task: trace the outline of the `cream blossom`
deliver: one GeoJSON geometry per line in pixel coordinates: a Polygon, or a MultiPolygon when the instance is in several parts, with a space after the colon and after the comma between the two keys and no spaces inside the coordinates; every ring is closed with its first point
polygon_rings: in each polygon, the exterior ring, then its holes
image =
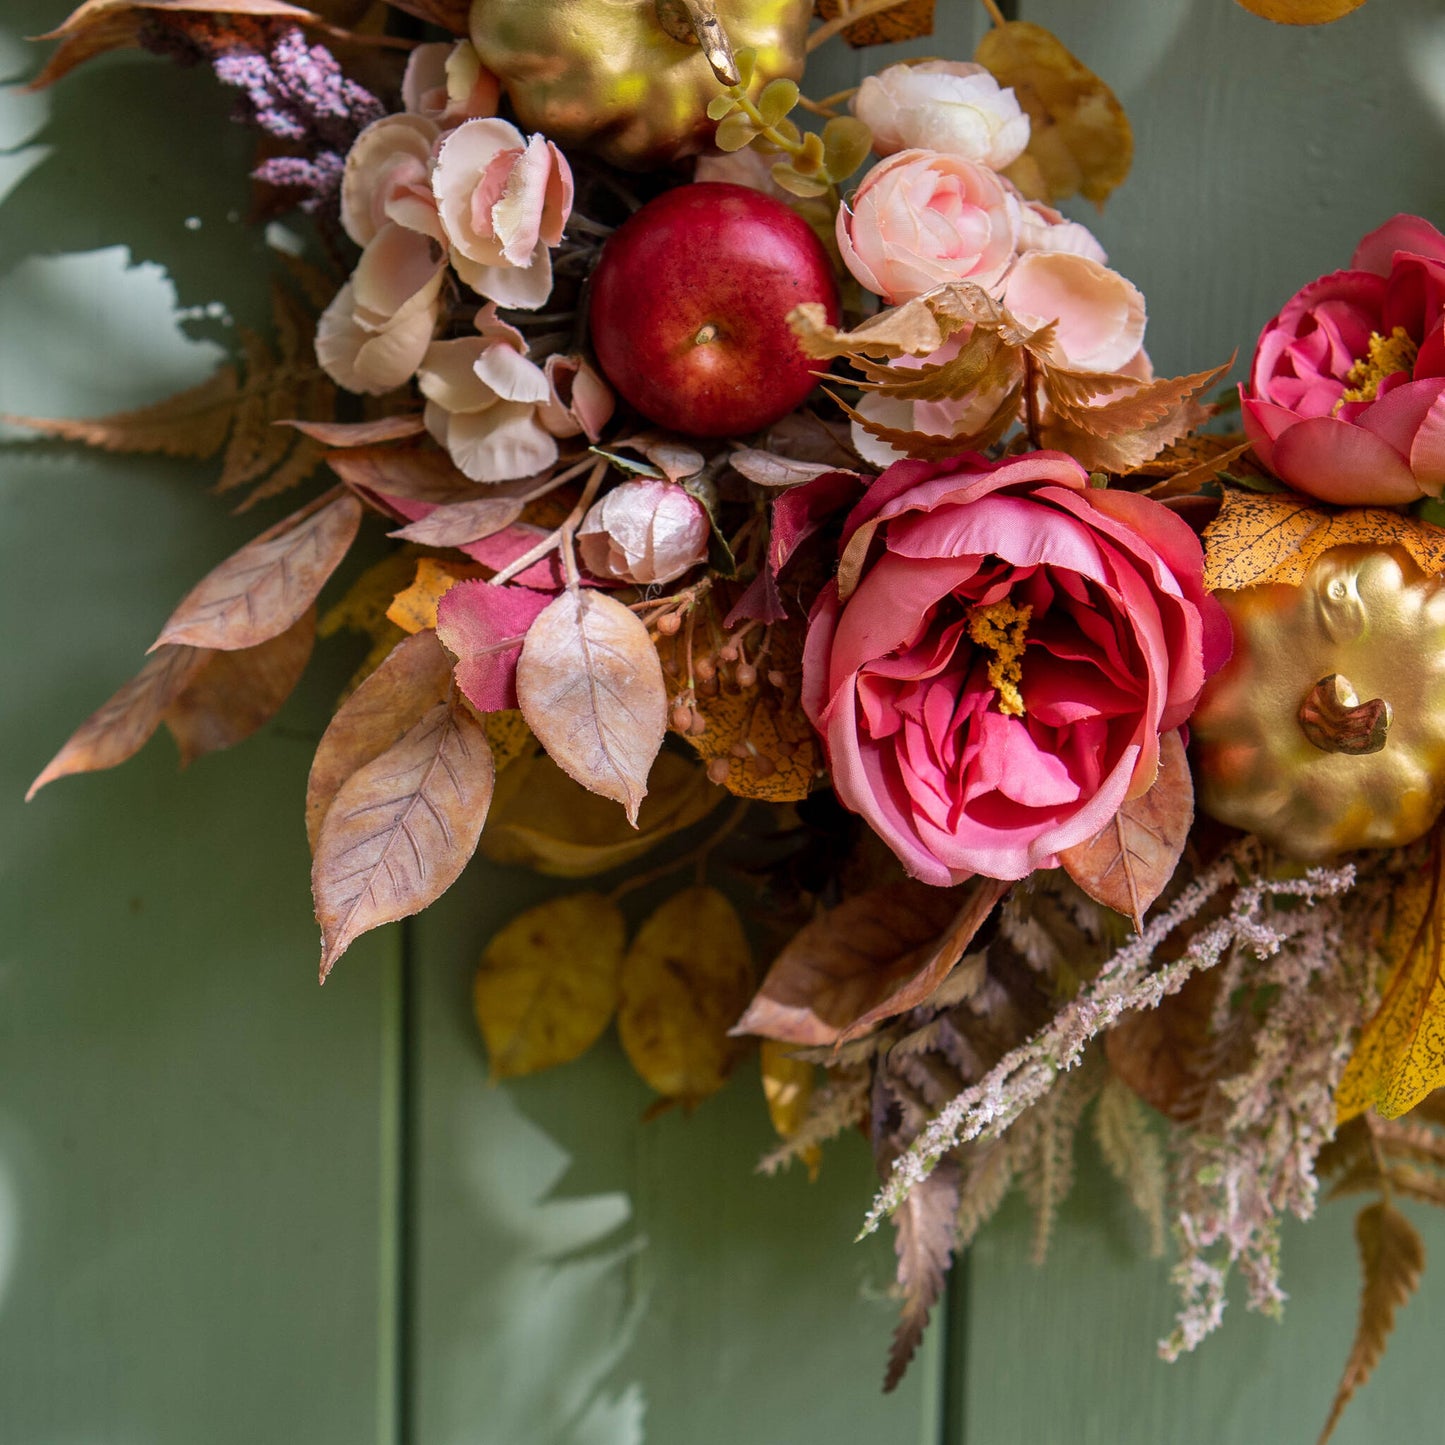
{"type": "Polygon", "coordinates": [[[707,558],[710,527],[704,507],[680,485],[666,481],[648,480],[620,483],[590,508],[577,532],[577,542],[583,562],[595,577],[643,586],[673,581],[707,558]]]}
{"type": "Polygon", "coordinates": [[[891,304],[903,303],[947,282],[968,281],[990,290],[997,286],[1015,257],[1019,203],[1001,179],[986,166],[932,151],[912,149],[901,151],[874,167],[864,178],[850,205],[841,206],[837,218],[837,239],[844,263],[861,284],[891,304]]]}
{"type": "Polygon", "coordinates": [[[495,118],[465,121],[444,139],[432,175],[432,185],[453,267],[469,287],[502,306],[534,310],[544,303],[551,290],[550,247],[560,244],[574,195],[570,166],[556,145],[538,134],[526,139],[511,123],[495,118]]]}
{"type": "Polygon", "coordinates": [[[1089,257],[1063,252],[1029,252],[1019,258],[1009,273],[1003,289],[1003,304],[1022,324],[1036,328],[1055,323],[1052,349],[1058,364],[1082,371],[1119,372],[1140,353],[1146,322],[1145,298],[1129,280],[1089,257]]]}
{"type": "Polygon", "coordinates": [[[1002,88],[988,70],[979,64],[936,60],[913,65],[898,63],[864,79],[851,105],[852,111],[873,131],[875,152],[884,157],[905,149],[920,148],[948,154],[1000,171],[1018,157],[1028,144],[1031,126],[1012,89],[1002,88]]]}
{"type": "Polygon", "coordinates": [[[352,277],[339,291],[318,321],[315,348],[320,367],[339,385],[353,392],[381,394],[407,383],[427,351],[436,324],[440,292],[445,271],[444,263],[429,238],[389,220],[368,241],[352,277]]]}
{"type": "Polygon", "coordinates": [[[500,80],[484,67],[474,46],[466,39],[454,43],[438,42],[419,45],[410,53],[402,83],[403,104],[408,112],[431,120],[449,129],[469,119],[495,116],[500,96],[500,80]]]}
{"type": "Polygon", "coordinates": [[[392,222],[440,241],[443,237],[431,186],[431,169],[440,130],[434,121],[416,115],[396,114],[375,121],[360,133],[347,156],[341,187],[341,220],[349,238],[365,247],[385,224],[392,222]]]}

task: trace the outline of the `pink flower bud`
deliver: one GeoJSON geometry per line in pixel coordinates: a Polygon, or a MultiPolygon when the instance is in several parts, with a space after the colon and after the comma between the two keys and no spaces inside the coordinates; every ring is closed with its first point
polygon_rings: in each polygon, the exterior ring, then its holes
{"type": "Polygon", "coordinates": [[[643,585],[672,581],[703,561],[707,555],[710,525],[705,510],[697,500],[679,485],[662,481],[650,480],[620,483],[589,510],[576,537],[584,565],[598,578],[643,585]]]}

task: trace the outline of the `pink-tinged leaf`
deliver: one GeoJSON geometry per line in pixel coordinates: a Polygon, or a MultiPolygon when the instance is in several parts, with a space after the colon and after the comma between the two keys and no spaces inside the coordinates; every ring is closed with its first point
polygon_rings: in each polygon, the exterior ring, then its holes
{"type": "Polygon", "coordinates": [[[421,412],[383,417],[372,421],[357,423],[340,423],[289,419],[277,420],[276,425],[290,427],[329,447],[342,448],[372,446],[389,441],[400,440],[424,434],[425,426],[421,412]]]}
{"type": "Polygon", "coordinates": [[[1169,882],[1181,856],[1194,815],[1193,785],[1182,739],[1177,730],[1160,738],[1160,768],[1153,784],[1141,797],[1127,801],[1104,829],[1090,841],[1062,851],[1058,859],[1073,880],[1095,900],[1131,918],[1141,933],[1143,916],[1169,882]]]}
{"type": "Polygon", "coordinates": [[[666,730],[667,696],[662,667],[646,627],[627,607],[605,594],[578,590],[559,595],[538,617],[527,633],[518,664],[516,683],[520,706],[526,721],[553,760],[578,783],[623,805],[634,826],[650,772],[666,730]]]}
{"type": "MultiPolygon", "coordinates": [[[[500,571],[522,557],[550,535],[547,529],[517,522],[488,537],[466,545],[458,549],[474,560],[496,571],[500,571]]],[[[545,592],[555,592],[561,589],[565,581],[559,553],[554,550],[510,579],[516,584],[545,592]]],[[[583,586],[598,586],[594,580],[583,578],[583,586]]]]}
{"type": "Polygon", "coordinates": [[[451,662],[434,631],[425,629],[403,639],[335,712],[319,743],[308,778],[306,805],[307,839],[314,853],[323,820],[338,792],[348,779],[389,749],[434,706],[447,698],[451,687],[451,662]]]}
{"type": "Polygon", "coordinates": [[[26,795],[27,801],[49,782],[67,775],[109,769],[129,759],[151,738],[167,709],[207,660],[208,652],[189,647],[166,647],[154,652],[141,670],[80,726],[31,785],[26,795]]]}
{"type": "Polygon", "coordinates": [[[256,538],[208,574],[182,601],[163,628],[154,648],[175,644],[231,650],[255,647],[289,629],[308,609],[355,539],[362,515],[361,504],[344,492],[315,510],[305,509],[256,538]]]}
{"type": "Polygon", "coordinates": [[[745,621],[754,620],[769,624],[785,620],[788,615],[774,570],[765,565],[743,591],[725,617],[723,624],[725,630],[731,631],[745,621]]]}
{"type": "Polygon", "coordinates": [[[165,711],[163,720],[179,747],[183,767],[206,753],[227,749],[248,737],[273,718],[298,684],[312,653],[316,627],[315,609],[309,607],[288,630],[255,647],[236,651],[215,651],[165,711]]]}
{"type": "Polygon", "coordinates": [[[521,516],[524,504],[520,499],[485,496],[451,504],[438,506],[419,519],[389,534],[397,539],[435,547],[456,548],[488,538],[510,526],[521,516]]]}
{"type": "Polygon", "coordinates": [[[371,507],[404,522],[416,521],[434,507],[476,498],[480,488],[457,469],[446,452],[428,440],[418,445],[360,447],[328,453],[325,460],[334,473],[371,507]]]}
{"type": "Polygon", "coordinates": [[[489,808],[494,782],[493,758],[483,726],[464,706],[450,701],[436,704],[391,747],[353,775],[340,789],[324,819],[316,845],[312,874],[313,896],[323,944],[320,973],[323,982],[338,959],[360,934],[416,913],[438,898],[458,877],[475,850],[489,808]]]}
{"type": "Polygon", "coordinates": [[[485,581],[463,581],[451,587],[438,603],[438,637],[457,660],[455,675],[458,687],[474,708],[485,714],[519,707],[516,683],[517,664],[527,632],[540,613],[551,604],[547,594],[516,586],[495,586],[485,581]]]}
{"type": "Polygon", "coordinates": [[[838,472],[838,467],[829,463],[799,460],[772,452],[745,448],[730,453],[728,464],[746,479],[760,486],[779,489],[797,487],[824,475],[838,472]]]}

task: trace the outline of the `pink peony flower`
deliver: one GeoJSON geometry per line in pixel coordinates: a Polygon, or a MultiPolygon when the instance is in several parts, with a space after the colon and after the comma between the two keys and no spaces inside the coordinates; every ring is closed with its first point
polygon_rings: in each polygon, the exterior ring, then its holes
{"type": "Polygon", "coordinates": [[[409,55],[402,83],[402,98],[406,110],[449,128],[469,119],[490,117],[496,114],[500,96],[500,80],[483,66],[475,48],[467,39],[453,43],[435,42],[418,45],[409,55]]]}
{"type": "Polygon", "coordinates": [[[452,131],[443,143],[432,174],[432,185],[453,266],[466,285],[502,306],[536,310],[551,293],[550,247],[560,244],[573,201],[573,182],[569,164],[555,144],[536,134],[528,140],[504,119],[470,119],[452,131]]]}
{"type": "Polygon", "coordinates": [[[1445,236],[1421,218],[1400,214],[1361,241],[1349,269],[1324,276],[1304,287],[1264,329],[1256,349],[1248,385],[1241,388],[1244,426],[1260,460],[1292,488],[1336,504],[1399,504],[1445,490],[1445,236]]]}
{"type": "Polygon", "coordinates": [[[1141,292],[1126,278],[1087,256],[1063,251],[1033,251],[1020,256],[1009,273],[1003,289],[1003,303],[1018,321],[1034,329],[1055,322],[1052,352],[1058,364],[1082,371],[1115,372],[1125,367],[1141,348],[1146,324],[1145,300],[1141,292]]]}
{"type": "Polygon", "coordinates": [[[891,304],[903,303],[947,282],[968,281],[987,289],[995,287],[1015,259],[1019,203],[992,170],[972,162],[926,150],[904,150],[868,171],[850,205],[841,206],[837,218],[837,239],[844,262],[861,284],[891,304]]]}
{"type": "Polygon", "coordinates": [[[1130,492],[1090,489],[1084,468],[1062,453],[1035,452],[991,463],[975,453],[943,463],[901,462],[880,476],[848,518],[842,538],[847,557],[870,553],[855,590],[843,601],[836,581],[827,584],[812,612],[804,657],[803,705],[824,740],[837,794],[878,832],[914,876],[941,887],[977,874],[1012,880],[1054,863],[1058,852],[1096,836],[1125,800],[1146,791],[1157,773],[1160,735],[1186,722],[1206,678],[1227,660],[1231,633],[1223,609],[1202,588],[1202,550],[1191,529],[1165,507],[1130,492]]]}
{"type": "Polygon", "coordinates": [[[576,536],[583,563],[598,578],[643,586],[673,581],[706,559],[711,528],[703,505],[680,485],[664,481],[650,480],[620,483],[590,508],[576,536]]]}
{"type": "Polygon", "coordinates": [[[1011,89],[1001,88],[988,69],[975,63],[934,60],[914,65],[896,64],[864,79],[851,105],[854,114],[872,129],[876,154],[887,156],[904,149],[921,148],[954,156],[1001,171],[1021,154],[1029,141],[1030,123],[1011,89]]]}

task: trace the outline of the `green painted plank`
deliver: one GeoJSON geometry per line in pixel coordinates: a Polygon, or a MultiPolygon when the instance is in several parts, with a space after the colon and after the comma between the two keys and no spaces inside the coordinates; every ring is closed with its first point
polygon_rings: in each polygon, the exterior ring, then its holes
{"type": "MultiPolygon", "coordinates": [[[[163,1445],[392,1441],[396,1402],[383,1363],[394,1352],[394,1313],[379,1279],[387,1176],[395,1177],[395,1149],[383,1154],[388,979],[396,977],[397,939],[369,942],[323,994],[317,988],[301,802],[310,750],[351,659],[333,656],[274,725],[234,756],[204,759],[182,777],[164,741],[116,773],[58,782],[24,808],[22,790],[72,728],[135,668],[176,597],[253,530],[206,493],[213,469],[164,460],[107,458],[11,440],[0,441],[0,599],[7,635],[0,675],[0,1439],[20,1445],[86,1440],[163,1445]]],[[[223,299],[243,322],[264,317],[264,268],[256,235],[241,223],[249,140],[224,120],[230,103],[204,75],[129,56],[102,62],[42,99],[0,90],[0,372],[0,408],[82,414],[153,400],[206,374],[216,355],[179,331],[172,309],[223,299]]],[[[67,5],[8,0],[0,26],[0,76],[21,76],[36,63],[17,38],[55,23],[67,5]]]]}
{"type": "MultiPolygon", "coordinates": [[[[1402,208],[1445,215],[1438,157],[1441,126],[1440,17],[1434,0],[1376,0],[1347,20],[1317,32],[1270,26],[1224,0],[1140,0],[1114,7],[1082,7],[1067,0],[1023,0],[1022,17],[1043,23],[1114,83],[1134,123],[1138,148],[1134,174],[1100,217],[1075,209],[1099,233],[1115,266],[1140,284],[1150,303],[1149,349],[1161,371],[1193,369],[1224,358],[1238,345],[1246,364],[1260,325],[1306,280],[1345,264],[1359,235],[1402,208]]],[[[955,1366],[968,1445],[1159,1445],[1310,1445],[1319,1431],[1354,1329],[1358,1284],[1350,1200],[1323,1207],[1315,1222],[1284,1231],[1284,1282],[1292,1297],[1280,1326],[1231,1304],[1222,1330],[1176,1366],[1155,1359],[1154,1342],[1169,1331],[1173,1302],[1165,1263],[1147,1260],[1123,1204],[1090,1163],[1043,1270],[1029,1265],[1028,1220],[1016,1207],[976,1245],[969,1261],[955,1366]]],[[[1440,1438],[1442,1396],[1434,1363],[1445,1310],[1441,1278],[1428,1270],[1420,1296],[1404,1310],[1379,1377],[1353,1403],[1336,1437],[1339,1445],[1440,1438]]],[[[1445,1218],[1416,1210],[1413,1214],[1436,1258],[1445,1255],[1445,1218]]]]}

